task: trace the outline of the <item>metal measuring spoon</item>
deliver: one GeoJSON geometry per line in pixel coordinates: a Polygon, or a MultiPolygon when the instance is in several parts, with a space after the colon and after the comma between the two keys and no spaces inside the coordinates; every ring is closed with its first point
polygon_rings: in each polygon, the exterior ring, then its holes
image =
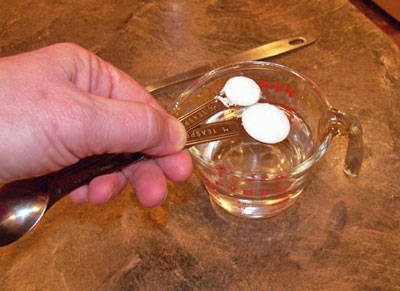
{"type": "MultiPolygon", "coordinates": [[[[107,154],[86,158],[73,165],[55,173],[36,178],[18,181],[3,186],[0,190],[0,247],[13,242],[32,229],[40,220],[45,212],[60,199],[78,187],[86,184],[95,177],[117,171],[130,164],[145,158],[144,154],[138,153],[133,153],[129,154],[107,154]]],[[[188,133],[186,147],[201,143],[228,138],[238,134],[241,130],[241,125],[235,120],[225,121],[209,124],[198,125],[209,117],[222,109],[226,109],[223,103],[217,100],[220,104],[219,106],[214,103],[215,99],[182,116],[179,119],[185,126],[188,133]]]]}
{"type": "MultiPolygon", "coordinates": [[[[83,159],[76,164],[61,170],[55,173],[36,178],[18,181],[4,185],[0,190],[0,247],[9,244],[17,240],[34,227],[40,220],[45,212],[58,201],[73,190],[87,183],[95,177],[101,175],[117,171],[134,162],[142,160],[146,158],[142,153],[132,153],[130,154],[107,154],[95,156],[83,159]]],[[[224,121],[208,124],[201,125],[188,131],[188,135],[186,147],[206,142],[230,138],[239,135],[242,129],[239,121],[235,119],[227,121],[224,121]]]]}

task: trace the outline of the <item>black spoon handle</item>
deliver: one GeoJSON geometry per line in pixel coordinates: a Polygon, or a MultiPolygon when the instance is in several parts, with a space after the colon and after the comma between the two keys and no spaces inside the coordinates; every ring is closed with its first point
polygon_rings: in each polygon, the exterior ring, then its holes
{"type": "Polygon", "coordinates": [[[88,183],[92,179],[97,176],[115,172],[134,162],[144,159],[144,155],[140,153],[129,153],[125,154],[107,154],[92,156],[81,160],[77,163],[54,173],[39,178],[45,183],[47,192],[50,194],[49,207],[51,206],[60,199],[73,190],[88,183]]]}

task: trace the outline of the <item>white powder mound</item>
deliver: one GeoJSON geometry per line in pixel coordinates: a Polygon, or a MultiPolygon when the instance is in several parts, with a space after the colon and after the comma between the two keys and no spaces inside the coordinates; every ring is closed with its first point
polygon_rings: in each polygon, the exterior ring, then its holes
{"type": "Polygon", "coordinates": [[[245,109],[242,115],[242,123],[244,128],[249,135],[255,139],[261,142],[265,143],[274,144],[282,141],[288,136],[290,129],[290,123],[285,113],[277,107],[273,105],[266,103],[258,103],[245,109]]]}
{"type": "Polygon", "coordinates": [[[229,105],[248,106],[252,105],[258,102],[261,97],[262,93],[260,88],[257,83],[253,80],[247,77],[241,76],[237,76],[229,79],[224,86],[222,90],[225,94],[229,102],[228,103],[229,105]]]}

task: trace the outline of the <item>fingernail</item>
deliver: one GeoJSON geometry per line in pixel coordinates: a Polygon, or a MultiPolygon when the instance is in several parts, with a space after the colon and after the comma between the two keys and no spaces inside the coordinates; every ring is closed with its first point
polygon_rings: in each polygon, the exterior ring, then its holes
{"type": "Polygon", "coordinates": [[[169,138],[171,142],[175,145],[177,151],[183,149],[186,143],[187,135],[186,130],[182,123],[173,118],[172,118],[168,120],[169,134],[169,138]]]}

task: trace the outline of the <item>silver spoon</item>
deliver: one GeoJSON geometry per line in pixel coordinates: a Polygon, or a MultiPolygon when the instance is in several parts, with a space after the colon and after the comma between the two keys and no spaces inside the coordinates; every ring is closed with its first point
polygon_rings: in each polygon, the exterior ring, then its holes
{"type": "MultiPolygon", "coordinates": [[[[101,175],[117,171],[134,162],[142,160],[146,158],[142,153],[132,153],[130,154],[107,154],[89,157],[84,159],[73,165],[51,174],[35,178],[13,182],[5,185],[0,190],[0,247],[9,244],[17,240],[34,227],[40,220],[46,211],[58,201],[73,190],[81,186],[86,184],[95,177],[101,175]]],[[[242,128],[240,122],[236,119],[201,125],[188,131],[188,136],[186,147],[201,143],[230,138],[242,134],[242,128]]]]}

